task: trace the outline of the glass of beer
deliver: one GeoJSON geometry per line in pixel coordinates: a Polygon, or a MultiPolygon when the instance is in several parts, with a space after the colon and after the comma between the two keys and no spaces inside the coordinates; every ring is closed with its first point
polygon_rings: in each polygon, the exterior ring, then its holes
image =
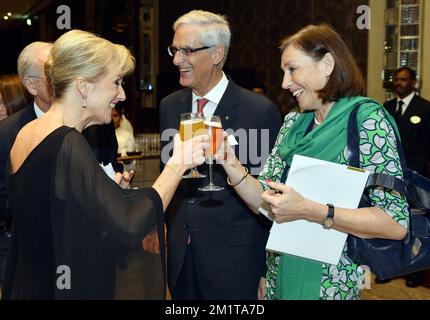
{"type": "MultiPolygon", "coordinates": [[[[206,132],[204,122],[204,118],[198,115],[194,115],[191,113],[181,113],[180,130],[180,136],[182,141],[188,140],[195,136],[205,134],[206,132]]],[[[203,178],[207,176],[200,173],[196,168],[192,168],[188,174],[183,176],[183,178],[203,178]]]]}
{"type": "Polygon", "coordinates": [[[223,132],[221,120],[219,116],[213,116],[205,119],[204,123],[208,133],[210,141],[210,146],[206,154],[208,158],[209,162],[209,183],[207,186],[199,188],[200,191],[219,191],[225,188],[218,186],[213,183],[213,167],[212,169],[213,161],[213,157],[218,150],[223,141],[223,132]]]}

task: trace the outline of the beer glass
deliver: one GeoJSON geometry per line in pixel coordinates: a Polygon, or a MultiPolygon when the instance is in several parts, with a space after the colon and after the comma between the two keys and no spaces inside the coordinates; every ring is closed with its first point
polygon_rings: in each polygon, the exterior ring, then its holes
{"type": "MultiPolygon", "coordinates": [[[[204,118],[200,116],[189,113],[181,113],[180,130],[180,136],[182,141],[188,140],[195,136],[204,134],[205,132],[204,118]]],[[[183,178],[203,178],[207,176],[200,173],[196,168],[192,168],[188,174],[183,176],[183,178]]]]}
{"type": "Polygon", "coordinates": [[[223,132],[221,120],[219,116],[207,117],[204,123],[208,133],[210,141],[210,147],[206,151],[206,155],[209,161],[208,166],[209,164],[209,183],[207,186],[199,188],[200,191],[220,191],[225,188],[218,186],[213,183],[213,167],[212,169],[213,161],[213,157],[216,153],[222,143],[223,139],[223,132]]]}

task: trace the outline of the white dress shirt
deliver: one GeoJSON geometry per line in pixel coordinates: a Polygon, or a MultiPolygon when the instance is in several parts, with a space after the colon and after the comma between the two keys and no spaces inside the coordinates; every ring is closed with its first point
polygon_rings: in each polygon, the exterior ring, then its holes
{"type": "Polygon", "coordinates": [[[209,100],[207,104],[204,106],[203,111],[205,117],[213,116],[218,105],[227,88],[229,82],[227,76],[223,73],[222,77],[216,86],[210,90],[207,94],[202,97],[198,96],[193,92],[192,97],[192,114],[195,114],[197,111],[197,100],[201,98],[205,98],[209,100]]]}
{"type": "Polygon", "coordinates": [[[36,116],[38,118],[45,114],[37,105],[34,101],[34,105],[33,105],[36,116]]]}
{"type": "Polygon", "coordinates": [[[406,110],[414,96],[415,96],[415,92],[412,92],[411,94],[404,98],[403,99],[397,98],[396,111],[396,113],[399,107],[399,101],[402,101],[403,103],[402,107],[402,111],[401,115],[403,116],[406,111],[406,110]]]}

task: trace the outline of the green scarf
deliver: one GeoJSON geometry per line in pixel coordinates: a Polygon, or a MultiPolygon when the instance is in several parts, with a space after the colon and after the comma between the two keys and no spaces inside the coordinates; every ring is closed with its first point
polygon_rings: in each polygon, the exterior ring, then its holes
{"type": "MultiPolygon", "coordinates": [[[[366,100],[370,102],[361,105],[357,116],[357,123],[360,128],[364,120],[373,112],[382,106],[374,101],[364,97],[346,97],[340,99],[335,103],[324,121],[305,136],[304,135],[306,130],[314,119],[314,112],[304,112],[299,116],[286,135],[278,150],[280,156],[290,167],[292,159],[295,154],[301,155],[332,162],[336,162],[339,156],[346,146],[347,140],[347,126],[350,113],[355,105],[360,102],[366,100]]],[[[322,264],[319,262],[299,257],[287,255],[281,255],[276,283],[275,298],[286,300],[314,300],[319,299],[322,274],[322,264]]],[[[397,131],[395,123],[391,116],[386,117],[397,131]]]]}

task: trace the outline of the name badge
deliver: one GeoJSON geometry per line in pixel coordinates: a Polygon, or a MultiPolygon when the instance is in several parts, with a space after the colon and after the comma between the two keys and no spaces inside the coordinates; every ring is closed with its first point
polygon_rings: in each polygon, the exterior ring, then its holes
{"type": "Polygon", "coordinates": [[[421,122],[421,118],[418,116],[413,116],[410,118],[410,122],[414,124],[419,124],[421,122]]]}

